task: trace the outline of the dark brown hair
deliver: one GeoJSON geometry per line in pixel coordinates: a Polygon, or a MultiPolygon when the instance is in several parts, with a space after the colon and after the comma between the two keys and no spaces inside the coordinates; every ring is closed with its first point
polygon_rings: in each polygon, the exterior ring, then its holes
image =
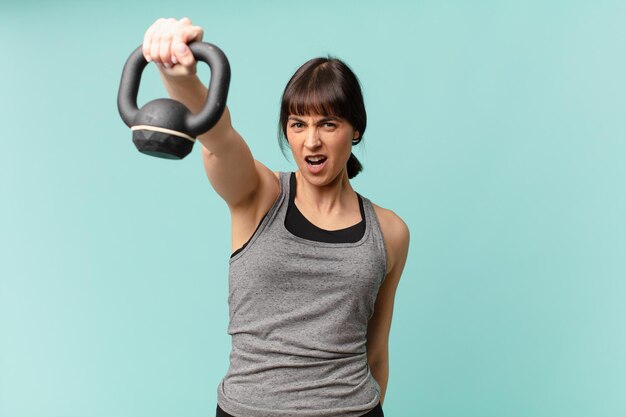
{"type": "MultiPolygon", "coordinates": [[[[339,117],[348,121],[359,133],[359,137],[352,141],[353,146],[361,142],[366,126],[366,114],[362,92],[358,79],[351,69],[341,60],[331,57],[322,57],[309,60],[298,69],[288,82],[282,96],[279,123],[279,144],[284,155],[285,148],[289,146],[287,140],[287,121],[290,114],[301,115],[316,114],[339,117]]],[[[348,178],[354,178],[364,168],[352,152],[347,163],[348,178]]]]}

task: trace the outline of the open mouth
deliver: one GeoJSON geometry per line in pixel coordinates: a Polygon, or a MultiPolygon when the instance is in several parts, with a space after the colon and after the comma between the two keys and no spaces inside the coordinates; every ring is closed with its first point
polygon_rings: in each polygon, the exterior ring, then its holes
{"type": "Polygon", "coordinates": [[[323,156],[318,156],[320,157],[306,157],[305,160],[308,164],[314,166],[323,164],[326,160],[327,158],[323,156]]]}

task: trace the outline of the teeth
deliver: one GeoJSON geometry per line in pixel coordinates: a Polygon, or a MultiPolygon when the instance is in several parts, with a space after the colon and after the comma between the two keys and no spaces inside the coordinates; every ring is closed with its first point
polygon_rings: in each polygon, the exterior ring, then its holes
{"type": "Polygon", "coordinates": [[[319,157],[307,157],[307,160],[314,162],[318,162],[326,158],[321,156],[319,157]]]}

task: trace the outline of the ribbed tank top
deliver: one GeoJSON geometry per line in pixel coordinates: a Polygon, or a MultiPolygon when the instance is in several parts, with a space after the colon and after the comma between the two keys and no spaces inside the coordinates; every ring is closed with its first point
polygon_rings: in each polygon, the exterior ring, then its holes
{"type": "Polygon", "coordinates": [[[229,369],[217,388],[217,403],[225,412],[240,417],[358,417],[374,408],[380,401],[380,386],[372,376],[367,362],[366,339],[368,320],[373,316],[375,300],[386,273],[386,254],[381,230],[370,200],[362,196],[365,219],[365,231],[360,241],[349,243],[333,243],[310,240],[294,235],[285,226],[289,197],[289,172],[280,172],[280,194],[244,248],[230,258],[228,303],[229,307],[228,333],[232,338],[229,369]]]}

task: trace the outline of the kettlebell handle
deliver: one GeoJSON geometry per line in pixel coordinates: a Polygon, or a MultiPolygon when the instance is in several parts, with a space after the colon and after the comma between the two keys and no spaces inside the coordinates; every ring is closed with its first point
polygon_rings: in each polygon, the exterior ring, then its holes
{"type": "MultiPolygon", "coordinates": [[[[189,43],[188,45],[196,60],[204,62],[209,65],[211,73],[208,89],[208,95],[204,106],[200,112],[196,114],[190,112],[185,115],[184,125],[186,133],[194,138],[210,130],[219,120],[225,108],[230,80],[230,66],[225,54],[215,45],[205,42],[196,42],[189,43]]],[[[132,52],[123,69],[118,96],[118,108],[121,116],[126,125],[132,128],[135,123],[135,118],[139,111],[137,104],[137,99],[140,81],[143,71],[148,63],[143,56],[143,48],[140,46],[132,52]]]]}

